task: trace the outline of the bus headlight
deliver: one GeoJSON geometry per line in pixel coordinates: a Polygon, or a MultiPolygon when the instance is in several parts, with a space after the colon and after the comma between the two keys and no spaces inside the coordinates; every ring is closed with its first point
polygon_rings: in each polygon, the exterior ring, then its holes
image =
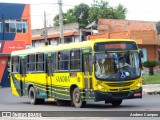
{"type": "Polygon", "coordinates": [[[139,89],[141,87],[141,83],[139,82],[140,83],[136,83],[138,84],[134,86],[134,89],[139,89]]]}
{"type": "Polygon", "coordinates": [[[97,83],[98,90],[103,91],[107,91],[102,85],[98,84],[97,83]]]}

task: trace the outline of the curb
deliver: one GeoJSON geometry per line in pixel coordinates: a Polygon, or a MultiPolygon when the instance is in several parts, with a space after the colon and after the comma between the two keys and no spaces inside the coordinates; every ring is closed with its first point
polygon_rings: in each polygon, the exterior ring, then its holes
{"type": "Polygon", "coordinates": [[[142,85],[143,91],[143,95],[160,95],[160,84],[145,84],[147,85],[142,85]]]}
{"type": "Polygon", "coordinates": [[[160,95],[160,91],[157,91],[153,92],[144,92],[141,94],[146,95],[160,95]]]}

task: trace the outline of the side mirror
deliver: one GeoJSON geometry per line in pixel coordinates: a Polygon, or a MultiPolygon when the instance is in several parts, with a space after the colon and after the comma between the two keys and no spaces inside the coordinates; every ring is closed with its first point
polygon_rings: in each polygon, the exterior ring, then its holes
{"type": "Polygon", "coordinates": [[[140,50],[140,57],[143,58],[144,57],[143,52],[144,51],[140,50]]]}

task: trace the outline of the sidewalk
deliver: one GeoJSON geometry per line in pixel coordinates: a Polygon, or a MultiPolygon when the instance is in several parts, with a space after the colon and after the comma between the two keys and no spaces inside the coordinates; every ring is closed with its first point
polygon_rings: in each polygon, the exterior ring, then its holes
{"type": "Polygon", "coordinates": [[[149,85],[143,85],[142,87],[143,91],[143,95],[160,95],[160,84],[151,84],[149,85]]]}

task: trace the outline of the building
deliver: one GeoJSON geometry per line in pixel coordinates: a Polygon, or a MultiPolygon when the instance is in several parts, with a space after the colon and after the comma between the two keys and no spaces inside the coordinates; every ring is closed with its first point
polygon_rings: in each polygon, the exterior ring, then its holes
{"type": "MultiPolygon", "coordinates": [[[[79,35],[78,31],[79,25],[76,23],[72,23],[74,24],[70,24],[64,25],[64,42],[67,43],[74,42],[78,42],[79,40],[79,35]]],[[[60,44],[60,28],[56,26],[54,27],[47,27],[46,29],[47,29],[46,33],[47,31],[47,41],[49,45],[56,45],[60,44]]],[[[45,28],[44,28],[40,29],[36,29],[32,30],[32,46],[35,47],[44,46],[45,44],[45,37],[44,33],[45,33],[45,28]]]]}
{"type": "Polygon", "coordinates": [[[127,20],[108,19],[99,19],[98,22],[98,34],[96,35],[89,36],[88,39],[102,38],[106,38],[111,39],[118,38],[135,39],[137,43],[139,48],[142,50],[144,55],[142,59],[142,62],[149,60],[154,60],[158,61],[160,56],[160,41],[158,37],[156,27],[156,23],[154,22],[141,21],[127,20]]]}
{"type": "MultiPolygon", "coordinates": [[[[85,41],[87,36],[92,34],[90,29],[79,29],[79,24],[77,23],[71,23],[73,24],[68,24],[64,25],[64,43],[77,42],[85,41]]],[[[56,45],[60,44],[60,28],[56,26],[52,27],[47,27],[47,41],[49,45],[56,45]]],[[[45,28],[41,28],[43,29],[36,29],[32,30],[32,46],[35,47],[44,46],[45,44],[45,39],[44,35],[45,31],[45,28]]]]}
{"type": "Polygon", "coordinates": [[[28,4],[24,4],[6,3],[0,3],[0,67],[0,86],[4,87],[6,86],[10,86],[9,78],[8,73],[8,62],[10,58],[10,53],[15,50],[21,50],[26,48],[26,46],[30,46],[31,44],[31,28],[30,9],[30,5],[28,4]]]}

